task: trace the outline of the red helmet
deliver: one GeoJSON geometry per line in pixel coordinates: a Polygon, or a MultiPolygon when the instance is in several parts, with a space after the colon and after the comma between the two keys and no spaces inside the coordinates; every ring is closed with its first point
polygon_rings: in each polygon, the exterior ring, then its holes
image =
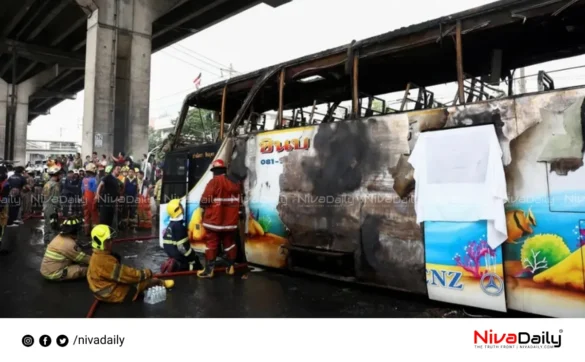
{"type": "Polygon", "coordinates": [[[218,159],[214,161],[213,161],[211,170],[212,169],[220,168],[224,168],[226,167],[223,160],[219,159],[218,159]]]}

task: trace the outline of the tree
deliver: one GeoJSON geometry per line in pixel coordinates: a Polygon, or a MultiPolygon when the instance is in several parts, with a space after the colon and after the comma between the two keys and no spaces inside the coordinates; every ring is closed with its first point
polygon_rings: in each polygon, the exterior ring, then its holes
{"type": "Polygon", "coordinates": [[[385,110],[383,108],[383,103],[381,100],[375,99],[374,99],[372,103],[372,110],[382,113],[384,113],[385,110]]]}
{"type": "MultiPolygon", "coordinates": [[[[214,142],[219,132],[220,126],[219,122],[214,121],[213,116],[213,112],[211,111],[195,108],[191,108],[188,112],[180,136],[189,138],[197,142],[214,142]]],[[[172,121],[173,126],[179,121],[179,116],[172,121]]]]}
{"type": "Polygon", "coordinates": [[[156,147],[162,145],[163,141],[163,139],[160,131],[155,130],[153,127],[149,127],[148,147],[148,151],[150,151],[156,147]]]}
{"type": "MultiPolygon", "coordinates": [[[[199,143],[214,142],[219,134],[220,123],[213,119],[213,112],[211,111],[195,108],[191,108],[188,112],[180,134],[180,138],[188,140],[193,143],[199,143]]],[[[161,149],[157,152],[156,157],[157,160],[163,160],[165,155],[170,149],[170,145],[176,136],[172,133],[163,140],[161,149]]],[[[180,116],[179,114],[178,116],[170,122],[176,126],[180,116]]]]}

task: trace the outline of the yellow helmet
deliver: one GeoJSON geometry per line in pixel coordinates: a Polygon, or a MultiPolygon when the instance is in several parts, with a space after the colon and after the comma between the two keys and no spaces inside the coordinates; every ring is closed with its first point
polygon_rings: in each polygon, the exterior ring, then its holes
{"type": "Polygon", "coordinates": [[[181,199],[172,199],[167,205],[167,212],[170,218],[173,219],[178,217],[183,213],[182,206],[180,200],[181,199]]]}
{"type": "Polygon", "coordinates": [[[105,242],[111,238],[112,234],[109,225],[101,224],[96,226],[91,230],[92,246],[95,249],[104,250],[105,246],[105,242]]]}

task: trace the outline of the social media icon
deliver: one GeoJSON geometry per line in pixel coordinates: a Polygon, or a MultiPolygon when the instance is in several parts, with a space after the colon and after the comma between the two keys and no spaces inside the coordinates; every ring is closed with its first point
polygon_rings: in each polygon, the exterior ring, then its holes
{"type": "Polygon", "coordinates": [[[29,347],[33,345],[34,343],[34,338],[30,335],[25,335],[22,339],[22,343],[25,347],[29,347]]]}
{"type": "Polygon", "coordinates": [[[65,335],[61,335],[59,336],[58,336],[56,341],[58,346],[63,347],[67,346],[68,344],[68,337],[65,335]]]}
{"type": "Polygon", "coordinates": [[[50,336],[46,335],[42,335],[39,340],[39,343],[44,347],[48,347],[51,343],[52,341],[50,336]]]}

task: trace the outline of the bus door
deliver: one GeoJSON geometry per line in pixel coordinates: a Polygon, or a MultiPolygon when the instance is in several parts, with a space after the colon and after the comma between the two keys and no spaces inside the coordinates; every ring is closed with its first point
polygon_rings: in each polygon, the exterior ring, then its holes
{"type": "MultiPolygon", "coordinates": [[[[222,143],[217,143],[215,144],[209,144],[193,147],[189,153],[189,174],[188,176],[189,190],[193,189],[205,174],[208,170],[209,166],[216,156],[222,143]]],[[[238,254],[236,260],[237,263],[245,262],[245,256],[243,239],[240,232],[236,240],[238,254]]],[[[191,215],[192,210],[188,210],[186,215],[191,215]]]]}
{"type": "Polygon", "coordinates": [[[209,166],[215,157],[222,143],[218,143],[216,144],[210,144],[198,146],[193,148],[189,153],[190,155],[188,185],[189,190],[192,190],[199,181],[207,171],[209,166]]]}
{"type": "MultiPolygon", "coordinates": [[[[189,161],[187,153],[183,152],[179,152],[175,153],[170,153],[166,155],[163,169],[164,173],[162,185],[160,205],[159,213],[160,217],[159,224],[160,243],[162,248],[162,235],[169,221],[166,210],[166,206],[170,200],[183,198],[187,195],[189,182],[188,177],[189,161]]],[[[186,207],[185,203],[183,201],[183,207],[186,207]]]]}

